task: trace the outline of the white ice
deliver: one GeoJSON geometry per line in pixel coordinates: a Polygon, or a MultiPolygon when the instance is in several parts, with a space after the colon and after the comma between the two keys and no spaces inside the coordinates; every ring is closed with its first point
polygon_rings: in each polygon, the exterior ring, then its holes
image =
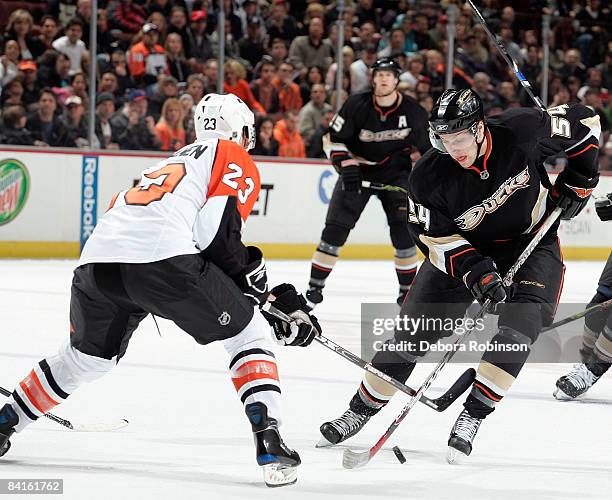
{"type": "MultiPolygon", "coordinates": [[[[570,365],[527,365],[501,406],[482,424],[472,456],[463,464],[450,466],[445,461],[447,435],[461,407],[458,402],[441,415],[418,404],[383,449],[366,468],[351,471],[341,468],[342,449],[315,449],[319,424],[344,412],[363,372],[321,346],[277,349],[284,401],[283,438],[300,452],[303,461],[296,486],[271,490],[262,485],[260,469],[255,464],[251,432],[226,370],[228,361],[221,345],[199,346],[170,322],[160,321],[161,339],[149,317],[135,333],[126,356],[107,377],[82,388],[54,411],[59,415],[82,423],[128,418],[129,427],[113,433],[73,433],[44,418],[13,438],[13,449],[0,462],[0,478],[64,478],[65,499],[219,499],[444,498],[453,499],[612,499],[612,376],[607,375],[589,392],[587,402],[558,402],[551,397],[555,381],[570,365]],[[390,449],[399,444],[408,461],[401,466],[390,449]]],[[[0,384],[10,389],[29,372],[34,363],[54,351],[68,335],[69,288],[74,261],[0,261],[0,384]]],[[[339,262],[328,283],[325,301],[317,312],[328,337],[359,353],[359,320],[360,302],[393,301],[397,287],[391,262],[339,262]]],[[[588,302],[604,263],[568,262],[563,301],[588,302]]],[[[375,442],[408,399],[400,395],[346,446],[363,450],[375,442]]],[[[304,287],[309,273],[309,262],[274,261],[268,265],[272,283],[288,281],[304,287]]],[[[449,366],[434,384],[434,395],[450,383],[464,367],[449,366]]],[[[430,367],[421,366],[410,379],[412,387],[421,382],[430,367]]]]}

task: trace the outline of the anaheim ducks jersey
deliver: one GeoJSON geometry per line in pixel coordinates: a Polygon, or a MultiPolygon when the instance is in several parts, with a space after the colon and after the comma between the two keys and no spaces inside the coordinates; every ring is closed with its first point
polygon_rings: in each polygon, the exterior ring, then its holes
{"type": "Polygon", "coordinates": [[[522,244],[527,236],[536,231],[547,215],[546,198],[550,184],[542,164],[547,157],[564,152],[568,159],[567,167],[589,178],[597,176],[597,154],[600,131],[599,118],[592,110],[580,104],[559,106],[544,112],[523,108],[510,110],[487,120],[487,149],[473,166],[465,170],[448,155],[432,149],[417,162],[409,178],[409,222],[419,234],[419,247],[437,268],[454,277],[462,278],[466,271],[484,255],[493,256],[502,248],[512,251],[507,245],[522,244]]]}
{"type": "Polygon", "coordinates": [[[411,166],[410,154],[413,146],[424,154],[431,146],[428,136],[428,113],[413,99],[400,93],[395,103],[387,108],[381,108],[376,104],[372,90],[350,96],[330,123],[329,132],[324,138],[324,150],[329,159],[336,165],[345,158],[352,157],[364,166],[387,167],[395,167],[399,169],[410,170],[411,166]]]}
{"type": "Polygon", "coordinates": [[[170,157],[143,171],[139,185],[115,194],[109,208],[96,227],[84,246],[79,265],[97,262],[146,263],[162,260],[175,256],[202,252],[204,256],[218,265],[231,276],[239,274],[248,261],[248,254],[241,240],[241,230],[251,211],[260,191],[260,179],[258,169],[245,149],[228,140],[210,139],[186,146],[170,157]]]}

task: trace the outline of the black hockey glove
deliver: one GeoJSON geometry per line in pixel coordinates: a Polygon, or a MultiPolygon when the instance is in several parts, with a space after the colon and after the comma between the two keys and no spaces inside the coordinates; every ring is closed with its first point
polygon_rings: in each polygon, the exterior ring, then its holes
{"type": "Polygon", "coordinates": [[[361,191],[362,174],[358,162],[353,159],[348,159],[341,162],[340,167],[340,173],[342,181],[342,186],[344,191],[352,193],[360,193],[361,191]]]}
{"type": "Polygon", "coordinates": [[[243,273],[238,280],[238,285],[246,296],[256,305],[261,305],[266,299],[268,295],[267,270],[264,258],[260,249],[254,246],[247,246],[249,257],[249,263],[246,267],[243,273]]]}
{"type": "Polygon", "coordinates": [[[550,202],[553,207],[559,207],[563,209],[560,218],[563,220],[569,220],[579,214],[586,205],[594,188],[596,187],[599,179],[599,174],[592,178],[588,178],[572,170],[565,168],[558,176],[548,196],[550,202]]]}
{"type": "Polygon", "coordinates": [[[283,320],[266,310],[266,304],[262,307],[261,312],[272,328],[278,343],[282,345],[295,346],[307,346],[314,340],[315,336],[319,335],[322,331],[316,317],[308,313],[306,309],[306,302],[303,296],[297,292],[293,285],[284,283],[275,287],[270,291],[269,304],[291,318],[291,323],[283,320]]]}
{"type": "Polygon", "coordinates": [[[507,295],[502,279],[497,270],[493,260],[487,257],[473,266],[462,278],[466,286],[481,305],[489,298],[495,304],[505,302],[507,295]]]}
{"type": "Polygon", "coordinates": [[[612,220],[612,192],[606,195],[606,196],[596,199],[595,204],[596,211],[601,221],[607,221],[612,220]]]}

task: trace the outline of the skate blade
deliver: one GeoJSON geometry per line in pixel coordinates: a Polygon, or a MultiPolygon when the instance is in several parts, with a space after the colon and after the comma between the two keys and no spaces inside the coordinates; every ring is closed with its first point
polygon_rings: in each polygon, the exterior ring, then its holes
{"type": "Polygon", "coordinates": [[[553,393],[554,398],[560,401],[572,401],[580,399],[585,393],[577,395],[578,396],[573,397],[565,393],[564,391],[557,387],[553,393]]]}
{"type": "Polygon", "coordinates": [[[276,463],[268,464],[263,466],[264,481],[268,487],[278,487],[290,485],[296,483],[297,479],[297,467],[276,463]]]}
{"type": "Polygon", "coordinates": [[[335,446],[335,444],[326,439],[324,436],[321,436],[320,440],[319,441],[315,446],[315,448],[323,448],[335,446]]]}
{"type": "Polygon", "coordinates": [[[447,456],[447,462],[452,465],[453,464],[457,463],[467,456],[467,455],[460,451],[450,446],[448,447],[447,456]]]}

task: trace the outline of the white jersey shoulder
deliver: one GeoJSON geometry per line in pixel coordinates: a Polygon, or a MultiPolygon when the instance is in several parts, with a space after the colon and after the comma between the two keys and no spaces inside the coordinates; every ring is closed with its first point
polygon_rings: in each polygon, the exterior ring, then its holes
{"type": "Polygon", "coordinates": [[[194,241],[193,227],[199,212],[206,202],[219,139],[206,139],[186,146],[170,157],[143,171],[139,183],[136,187],[119,192],[114,196],[111,206],[101,219],[86,243],[78,265],[95,262],[145,263],[158,261],[179,255],[194,254],[200,252],[194,241]]]}

